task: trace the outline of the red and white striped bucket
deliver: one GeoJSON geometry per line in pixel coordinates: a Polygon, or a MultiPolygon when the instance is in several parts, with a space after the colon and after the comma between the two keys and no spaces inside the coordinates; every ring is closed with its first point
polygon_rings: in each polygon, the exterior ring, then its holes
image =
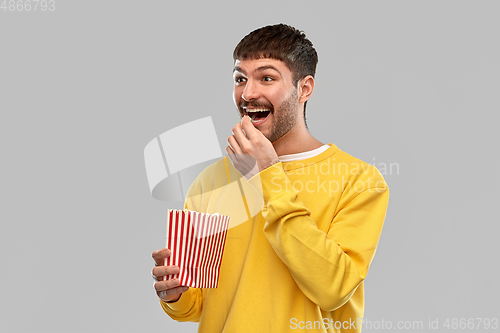
{"type": "Polygon", "coordinates": [[[187,210],[173,210],[169,209],[167,216],[167,238],[166,247],[171,250],[171,256],[166,259],[165,265],[177,265],[180,269],[180,273],[173,275],[168,275],[166,279],[178,278],[181,286],[187,286],[197,288],[216,288],[218,284],[220,268],[227,232],[229,221],[229,216],[214,214],[210,214],[187,210]]]}

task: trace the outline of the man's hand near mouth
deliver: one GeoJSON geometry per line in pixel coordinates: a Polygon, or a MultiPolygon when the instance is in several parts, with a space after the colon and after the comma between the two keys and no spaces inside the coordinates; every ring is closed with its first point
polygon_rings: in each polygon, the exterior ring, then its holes
{"type": "Polygon", "coordinates": [[[233,165],[247,180],[259,172],[279,162],[278,156],[271,142],[257,129],[253,125],[249,117],[245,115],[241,121],[234,126],[232,130],[233,135],[228,137],[228,147],[226,147],[226,151],[233,165]]]}

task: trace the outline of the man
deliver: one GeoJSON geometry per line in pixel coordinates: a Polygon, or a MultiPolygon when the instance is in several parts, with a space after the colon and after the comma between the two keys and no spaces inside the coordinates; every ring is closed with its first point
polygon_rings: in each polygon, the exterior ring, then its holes
{"type": "MultiPolygon", "coordinates": [[[[305,106],[313,91],[317,56],[311,42],[300,31],[286,25],[278,24],[257,29],[242,39],[234,51],[234,101],[242,120],[233,127],[226,151],[228,156],[206,168],[191,186],[186,199],[185,208],[208,213],[235,211],[235,200],[244,198],[247,213],[257,201],[249,193],[254,189],[261,197],[259,214],[249,214],[245,222],[233,225],[228,231],[218,289],[199,289],[180,286],[176,279],[164,281],[164,276],[178,272],[178,267],[164,266],[164,261],[172,251],[164,249],[153,252],[156,265],[152,272],[156,279],[155,288],[165,312],[177,321],[199,321],[199,332],[287,332],[305,329],[311,332],[360,332],[364,306],[364,280],[378,244],[388,202],[388,188],[382,176],[374,167],[347,154],[332,144],[323,144],[309,133],[305,120],[305,106]]],[[[232,220],[237,212],[229,214],[232,220]]]]}

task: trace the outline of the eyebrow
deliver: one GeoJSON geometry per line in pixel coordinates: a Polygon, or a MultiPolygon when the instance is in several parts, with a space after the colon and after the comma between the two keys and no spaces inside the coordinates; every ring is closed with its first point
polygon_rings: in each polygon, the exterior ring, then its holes
{"type": "MultiPolygon", "coordinates": [[[[275,71],[281,75],[281,74],[277,68],[271,65],[264,65],[259,67],[253,72],[257,72],[264,71],[270,69],[275,71]]],[[[235,66],[233,70],[233,73],[237,71],[242,73],[245,74],[247,73],[244,70],[238,66],[235,66]]]]}

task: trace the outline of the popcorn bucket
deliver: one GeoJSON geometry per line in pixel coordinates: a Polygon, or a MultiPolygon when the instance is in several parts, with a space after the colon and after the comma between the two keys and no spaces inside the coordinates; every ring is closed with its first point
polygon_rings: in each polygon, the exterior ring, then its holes
{"type": "Polygon", "coordinates": [[[197,288],[216,288],[218,284],[220,269],[230,217],[225,215],[203,213],[187,210],[177,210],[169,209],[167,216],[167,238],[166,247],[171,250],[171,256],[166,259],[165,265],[175,265],[179,267],[180,273],[173,275],[168,275],[166,279],[178,278],[181,286],[187,286],[197,288]]]}

